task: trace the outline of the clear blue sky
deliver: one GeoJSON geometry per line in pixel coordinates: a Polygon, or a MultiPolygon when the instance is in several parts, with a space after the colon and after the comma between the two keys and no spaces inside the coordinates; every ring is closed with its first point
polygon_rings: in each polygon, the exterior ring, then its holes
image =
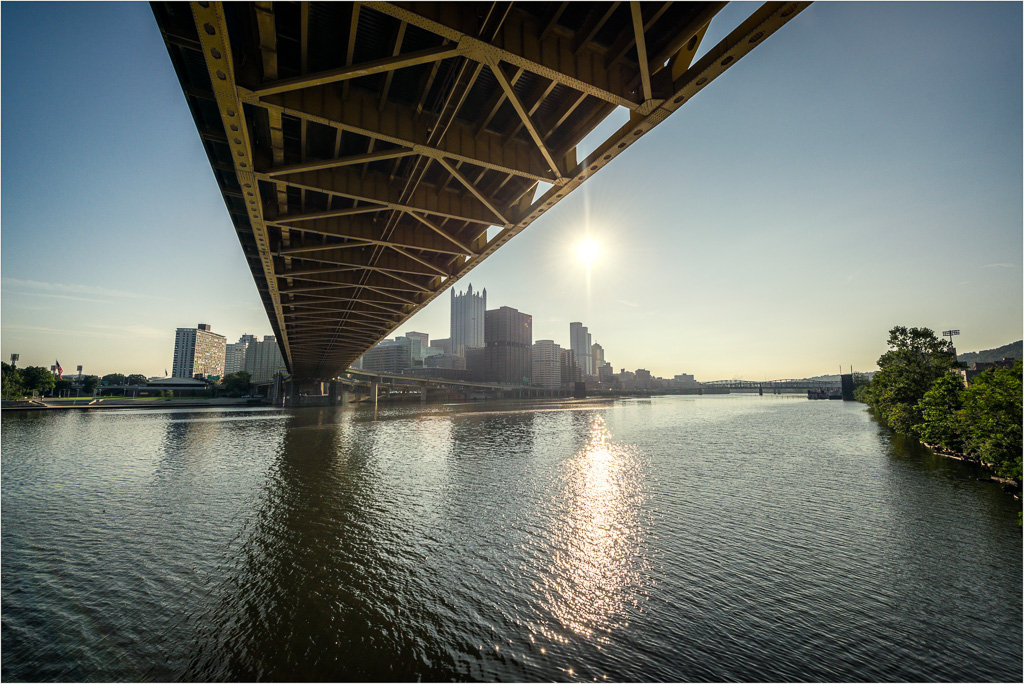
{"type": "MultiPolygon", "coordinates": [[[[699,379],[800,377],[835,372],[840,365],[871,371],[892,325],[959,328],[961,351],[995,347],[1022,337],[1022,7],[1020,3],[818,3],[813,5],[458,284],[487,288],[490,307],[509,305],[534,316],[534,337],[568,345],[569,321],[584,321],[616,370],[643,368],[666,377],[687,371],[699,379]],[[587,234],[601,249],[588,274],[574,251],[587,234]]],[[[21,353],[20,365],[83,364],[86,373],[131,372],[158,375],[171,365],[174,329],[207,322],[232,342],[244,333],[270,334],[270,328],[148,4],[134,3],[2,3],[2,154],[0,354],[21,353]]],[[[447,294],[398,329],[448,336],[447,294]]],[[[713,45],[757,5],[730,6],[713,22],[703,47],[713,45]]]]}

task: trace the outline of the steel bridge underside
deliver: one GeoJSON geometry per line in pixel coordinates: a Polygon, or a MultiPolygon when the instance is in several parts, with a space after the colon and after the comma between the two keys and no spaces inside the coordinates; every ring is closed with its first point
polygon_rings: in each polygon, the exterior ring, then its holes
{"type": "Polygon", "coordinates": [[[463,2],[457,3],[157,2],[153,11],[289,371],[297,379],[330,379],[624,151],[801,11],[807,2],[766,3],[698,61],[693,60],[709,23],[725,2],[463,2]],[[577,145],[619,106],[629,111],[629,120],[584,159],[577,159],[577,145]]]}

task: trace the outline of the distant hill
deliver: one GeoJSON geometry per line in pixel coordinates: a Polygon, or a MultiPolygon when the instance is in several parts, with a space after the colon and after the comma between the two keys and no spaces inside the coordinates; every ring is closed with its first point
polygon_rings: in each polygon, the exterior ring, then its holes
{"type": "Polygon", "coordinates": [[[1024,359],[1024,353],[1022,353],[1022,347],[1024,347],[1024,340],[1005,345],[994,349],[958,354],[958,360],[963,363],[970,365],[976,362],[989,362],[998,361],[1004,358],[1024,359]]]}
{"type": "MultiPolygon", "coordinates": [[[[841,377],[837,374],[832,374],[830,375],[823,375],[806,378],[804,379],[810,381],[833,382],[838,382],[841,377]]],[[[878,371],[869,371],[865,372],[859,371],[854,371],[858,375],[863,375],[870,378],[878,371]]]]}

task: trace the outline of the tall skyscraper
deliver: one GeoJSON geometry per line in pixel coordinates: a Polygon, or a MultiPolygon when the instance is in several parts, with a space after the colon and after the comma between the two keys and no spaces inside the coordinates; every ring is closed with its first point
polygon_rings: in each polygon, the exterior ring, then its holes
{"type": "Polygon", "coordinates": [[[279,370],[285,370],[284,360],[275,336],[267,335],[260,341],[250,341],[247,347],[244,370],[250,373],[252,382],[270,382],[279,370]]]}
{"type": "Polygon", "coordinates": [[[560,352],[560,372],[562,384],[580,382],[581,380],[581,372],[577,362],[575,352],[570,349],[562,349],[560,352]]]}
{"type": "Polygon", "coordinates": [[[598,375],[598,370],[605,362],[603,346],[595,342],[591,345],[592,355],[591,359],[592,369],[591,375],[598,375]]]}
{"type": "Polygon", "coordinates": [[[249,334],[243,334],[237,343],[227,343],[226,348],[224,374],[226,375],[235,373],[245,370],[245,364],[246,352],[249,344],[257,340],[256,336],[249,334]]]}
{"type": "Polygon", "coordinates": [[[453,288],[451,296],[451,322],[450,327],[451,353],[466,357],[466,348],[481,348],[485,346],[484,331],[484,325],[486,306],[486,288],[482,292],[474,295],[471,283],[466,292],[457,295],[453,288]]]}
{"type": "Polygon", "coordinates": [[[561,385],[561,347],[551,340],[540,340],[533,344],[532,355],[532,382],[534,386],[551,389],[558,389],[561,385]]]}
{"type": "Polygon", "coordinates": [[[197,375],[221,377],[224,373],[226,337],[211,332],[211,325],[200,323],[195,329],[183,328],[176,329],[172,377],[191,378],[197,375]]]}
{"type": "Polygon", "coordinates": [[[576,361],[580,369],[581,375],[594,375],[593,368],[592,343],[592,339],[587,327],[583,326],[581,322],[570,322],[570,348],[575,353],[576,361]]]}
{"type": "Polygon", "coordinates": [[[488,381],[504,384],[529,384],[532,373],[531,355],[532,351],[532,316],[522,313],[511,307],[503,306],[497,309],[486,311],[485,315],[486,373],[488,381]]]}

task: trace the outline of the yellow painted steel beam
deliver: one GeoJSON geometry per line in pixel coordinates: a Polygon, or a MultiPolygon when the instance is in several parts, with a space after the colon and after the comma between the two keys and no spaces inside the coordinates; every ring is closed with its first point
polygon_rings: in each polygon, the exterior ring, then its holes
{"type": "Polygon", "coordinates": [[[190,2],[191,8],[221,122],[225,131],[230,132],[229,141],[236,176],[247,197],[248,217],[258,251],[280,336],[279,343],[287,368],[292,369],[290,350],[280,297],[274,275],[274,263],[262,210],[263,205],[254,173],[254,162],[249,131],[235,85],[235,70],[223,7],[220,3],[190,2]]]}
{"type": "Polygon", "coordinates": [[[394,70],[463,55],[469,49],[458,46],[440,46],[392,57],[327,71],[274,81],[255,90],[257,97],[264,97],[290,91],[303,89],[394,70]]]}

